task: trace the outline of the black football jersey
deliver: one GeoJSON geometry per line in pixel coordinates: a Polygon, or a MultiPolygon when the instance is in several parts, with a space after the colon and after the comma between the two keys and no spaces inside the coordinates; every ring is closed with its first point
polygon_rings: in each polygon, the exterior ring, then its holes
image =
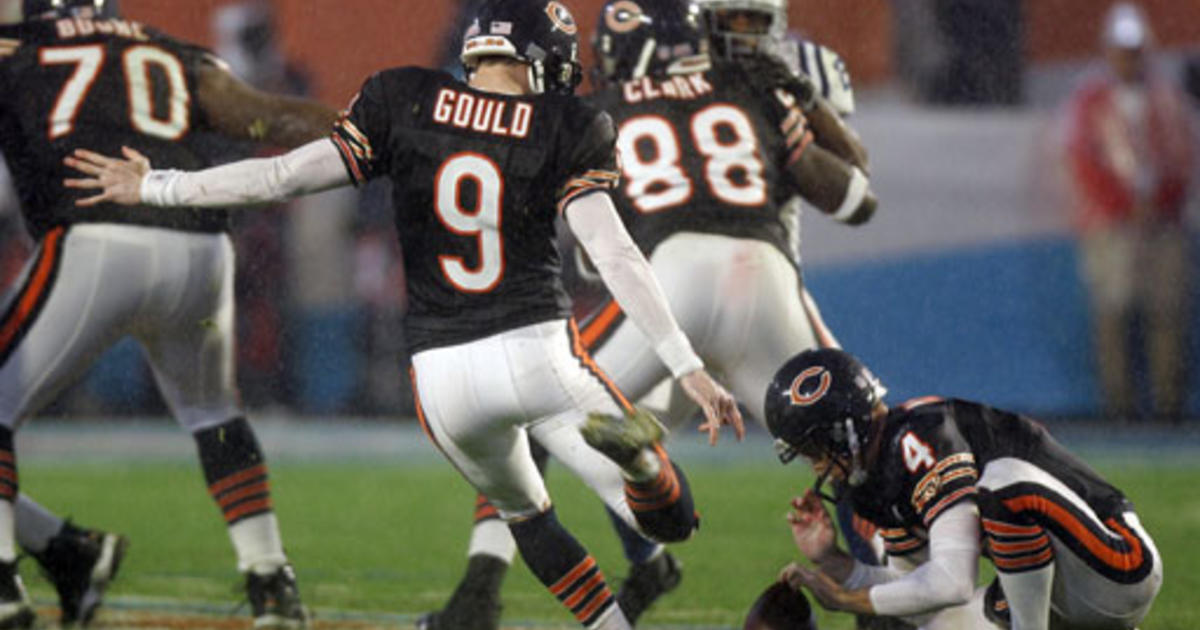
{"type": "Polygon", "coordinates": [[[1025,461],[1047,472],[1085,500],[1102,519],[1128,508],[1124,495],[1088,466],[1057,443],[1042,425],[1027,417],[964,400],[932,398],[917,399],[890,410],[884,430],[882,448],[863,485],[854,488],[850,496],[857,513],[881,527],[888,553],[903,554],[921,547],[929,525],[948,508],[961,502],[976,499],[976,483],[990,463],[1005,457],[1025,461]]]}
{"type": "Polygon", "coordinates": [[[731,63],[719,62],[709,70],[692,74],[635,80],[592,94],[589,100],[612,115],[617,128],[623,178],[617,199],[622,216],[639,247],[647,254],[669,235],[682,231],[719,234],[768,241],[790,256],[786,229],[780,218],[780,207],[793,195],[785,166],[799,155],[811,137],[793,100],[731,63]]]}
{"type": "Polygon", "coordinates": [[[574,97],[553,94],[513,96],[477,91],[443,72],[417,68],[400,68],[381,72],[368,79],[335,130],[332,137],[353,180],[359,184],[377,176],[388,176],[394,183],[395,220],[405,264],[409,303],[405,318],[406,334],[411,351],[462,343],[533,323],[569,317],[570,305],[560,280],[561,260],[555,240],[555,220],[569,199],[613,186],[618,179],[611,119],[574,97]]]}
{"type": "Polygon", "coordinates": [[[144,153],[156,168],[198,169],[207,165],[194,143],[195,133],[208,125],[194,98],[197,67],[216,62],[207,51],[130,20],[66,18],[0,26],[0,146],[14,177],[27,225],[36,238],[55,226],[84,222],[110,222],[139,224],[197,231],[220,231],[227,224],[225,213],[103,205],[84,209],[73,205],[77,199],[94,193],[64,188],[63,178],[81,176],[61,162],[77,147],[118,156],[123,145],[144,153]]]}

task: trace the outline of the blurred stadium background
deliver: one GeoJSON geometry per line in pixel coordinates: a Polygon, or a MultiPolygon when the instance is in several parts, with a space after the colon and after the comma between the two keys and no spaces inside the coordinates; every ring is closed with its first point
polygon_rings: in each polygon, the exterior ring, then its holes
{"type": "MultiPolygon", "coordinates": [[[[803,225],[806,278],[840,342],[872,365],[898,399],[929,393],[977,398],[1046,418],[1118,481],[1127,480],[1151,531],[1177,532],[1180,547],[1200,523],[1196,494],[1157,489],[1156,479],[1196,479],[1200,442],[1193,419],[1174,426],[1119,426],[1097,422],[1101,404],[1057,151],[1063,99],[1096,58],[1106,0],[790,0],[791,29],[839,51],[855,81],[858,109],[850,119],[872,154],[872,182],[882,204],[875,222],[855,230],[809,215],[803,225]]],[[[429,449],[414,429],[398,318],[404,307],[403,270],[398,264],[384,184],[356,192],[339,192],[296,201],[286,208],[242,215],[236,236],[239,259],[239,366],[242,392],[272,458],[285,538],[318,607],[378,610],[368,623],[399,623],[442,600],[457,578],[468,525],[470,492],[429,449]],[[403,567],[414,549],[427,550],[417,562],[403,567]]],[[[135,536],[129,569],[116,591],[118,608],[138,609],[152,596],[226,601],[231,564],[216,515],[201,492],[188,440],[172,429],[136,346],[119,345],[66,396],[22,432],[23,483],[52,506],[90,523],[122,528],[135,536]],[[141,465],[112,463],[149,455],[141,465]]],[[[264,88],[302,94],[342,107],[371,72],[392,65],[421,64],[457,69],[454,40],[469,0],[120,0],[123,14],[213,48],[248,80],[264,88]]],[[[774,468],[761,434],[747,445],[718,456],[684,438],[682,459],[712,483],[716,514],[731,514],[732,525],[684,556],[714,583],[680,593],[687,612],[655,611],[651,623],[732,625],[773,571],[790,557],[781,523],[786,494],[807,481],[774,468]],[[740,493],[748,479],[764,496],[754,505],[722,503],[720,489],[740,493]],[[711,569],[703,551],[723,546],[711,569]]],[[[1200,3],[1188,0],[1143,0],[1167,71],[1183,79],[1190,62],[1200,78],[1200,3]]],[[[12,199],[0,192],[3,227],[0,272],[11,278],[29,250],[12,199]]],[[[1177,582],[1168,553],[1168,593],[1180,600],[1150,628],[1200,628],[1194,591],[1177,582]]],[[[518,617],[551,624],[563,620],[530,580],[513,579],[518,617]]],[[[603,0],[567,0],[588,37],[603,0]]],[[[1200,417],[1200,370],[1193,369],[1188,417],[1200,417]]],[[[560,502],[587,500],[563,479],[560,502]]],[[[611,540],[607,566],[619,573],[619,554],[611,540]]],[[[229,159],[246,153],[238,146],[214,148],[229,159]]],[[[1194,194],[1190,217],[1200,219],[1200,194],[1194,194]]],[[[1193,334],[1191,357],[1200,356],[1200,334],[1193,334]]],[[[1196,118],[1200,121],[1200,89],[1193,83],[1196,118]]],[[[596,526],[595,539],[612,538],[596,526]]]]}

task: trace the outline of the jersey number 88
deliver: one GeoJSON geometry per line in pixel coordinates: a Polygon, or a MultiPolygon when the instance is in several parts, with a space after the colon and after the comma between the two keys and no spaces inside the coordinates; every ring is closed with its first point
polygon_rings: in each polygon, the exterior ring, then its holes
{"type": "MultiPolygon", "coordinates": [[[[718,103],[709,106],[693,115],[689,123],[692,145],[705,160],[703,177],[713,197],[723,202],[739,206],[760,206],[767,201],[766,185],[762,175],[764,166],[758,156],[758,142],[751,121],[741,109],[729,104],[718,103]]],[[[680,205],[692,199],[693,183],[680,164],[682,150],[679,137],[673,125],[666,118],[655,115],[645,115],[632,118],[621,125],[618,134],[617,146],[622,159],[623,173],[627,183],[626,193],[638,210],[644,213],[660,212],[680,205]]]]}

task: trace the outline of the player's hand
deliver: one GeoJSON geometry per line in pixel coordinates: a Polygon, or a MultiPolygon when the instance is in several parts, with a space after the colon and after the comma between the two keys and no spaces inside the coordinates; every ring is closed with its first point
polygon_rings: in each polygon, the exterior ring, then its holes
{"type": "Polygon", "coordinates": [[[792,509],[786,516],[791,529],[794,542],[801,553],[812,562],[819,564],[830,554],[836,551],[836,531],[831,517],[817,494],[810,487],[802,497],[793,498],[791,502],[792,509]]]}
{"type": "Polygon", "coordinates": [[[779,579],[795,589],[807,588],[818,602],[827,609],[857,613],[874,613],[868,594],[868,590],[850,591],[824,572],[797,564],[792,562],[781,570],[779,579]]]}
{"type": "Polygon", "coordinates": [[[702,408],[706,421],[699,426],[699,431],[708,431],[710,446],[717,443],[721,426],[726,425],[732,426],[739,441],[744,439],[745,429],[740,411],[733,396],[704,370],[700,369],[686,374],[679,379],[680,385],[689,398],[702,408]]]}
{"type": "Polygon", "coordinates": [[[83,207],[93,206],[106,201],[124,205],[135,205],[141,203],[140,189],[143,177],[151,170],[150,162],[146,157],[130,147],[122,147],[122,153],[126,159],[113,158],[83,149],[76,149],[72,155],[64,158],[64,164],[92,177],[84,178],[69,178],[64,180],[64,185],[69,188],[102,190],[99,194],[77,200],[75,205],[83,207]]]}
{"type": "Polygon", "coordinates": [[[803,73],[795,74],[782,59],[774,55],[752,55],[739,58],[738,62],[749,77],[768,92],[778,89],[783,89],[794,97],[802,110],[809,111],[814,107],[819,91],[815,84],[809,76],[803,73]]]}

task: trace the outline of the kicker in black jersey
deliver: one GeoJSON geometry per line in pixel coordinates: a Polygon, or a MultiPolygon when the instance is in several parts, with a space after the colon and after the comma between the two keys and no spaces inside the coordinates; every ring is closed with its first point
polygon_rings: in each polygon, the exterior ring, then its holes
{"type": "Polygon", "coordinates": [[[195,132],[206,129],[207,123],[194,98],[197,71],[202,65],[217,63],[207,51],[130,20],[65,17],[53,20],[39,20],[0,27],[0,145],[14,177],[27,224],[35,239],[57,226],[81,222],[108,222],[146,225],[207,232],[224,230],[227,222],[224,213],[182,211],[166,213],[151,208],[104,205],[84,211],[73,204],[82,193],[64,188],[62,179],[70,174],[61,160],[77,148],[87,148],[107,155],[119,155],[122,146],[129,146],[145,154],[155,164],[192,170],[208,165],[198,147],[195,132]]]}
{"type": "Polygon", "coordinates": [[[401,68],[381,72],[367,80],[332,136],[355,183],[387,175],[394,181],[395,218],[407,273],[409,306],[405,321],[411,351],[466,342],[513,328],[569,316],[569,302],[560,281],[561,261],[555,242],[555,222],[566,203],[577,196],[613,187],[618,180],[611,119],[571,95],[509,96],[475,90],[445,73],[417,68],[401,68]]]}
{"type": "Polygon", "coordinates": [[[786,230],[779,218],[779,207],[795,194],[787,184],[786,165],[797,158],[811,139],[793,99],[755,80],[737,66],[723,62],[703,71],[666,77],[646,77],[620,84],[590,96],[591,102],[610,113],[617,128],[623,180],[616,197],[623,219],[639,246],[648,253],[670,234],[682,231],[710,233],[764,240],[788,253],[786,230]]]}
{"type": "MultiPolygon", "coordinates": [[[[1026,417],[968,401],[930,397],[917,399],[890,410],[885,423],[881,451],[864,485],[854,488],[851,495],[856,509],[862,516],[885,528],[926,528],[950,506],[966,500],[977,500],[976,484],[987,468],[998,460],[1009,458],[1026,462],[1049,474],[1082,498],[1102,518],[1116,515],[1129,506],[1122,493],[1056,442],[1042,425],[1026,417]]],[[[988,510],[986,503],[980,507],[986,519],[988,510]]]]}

